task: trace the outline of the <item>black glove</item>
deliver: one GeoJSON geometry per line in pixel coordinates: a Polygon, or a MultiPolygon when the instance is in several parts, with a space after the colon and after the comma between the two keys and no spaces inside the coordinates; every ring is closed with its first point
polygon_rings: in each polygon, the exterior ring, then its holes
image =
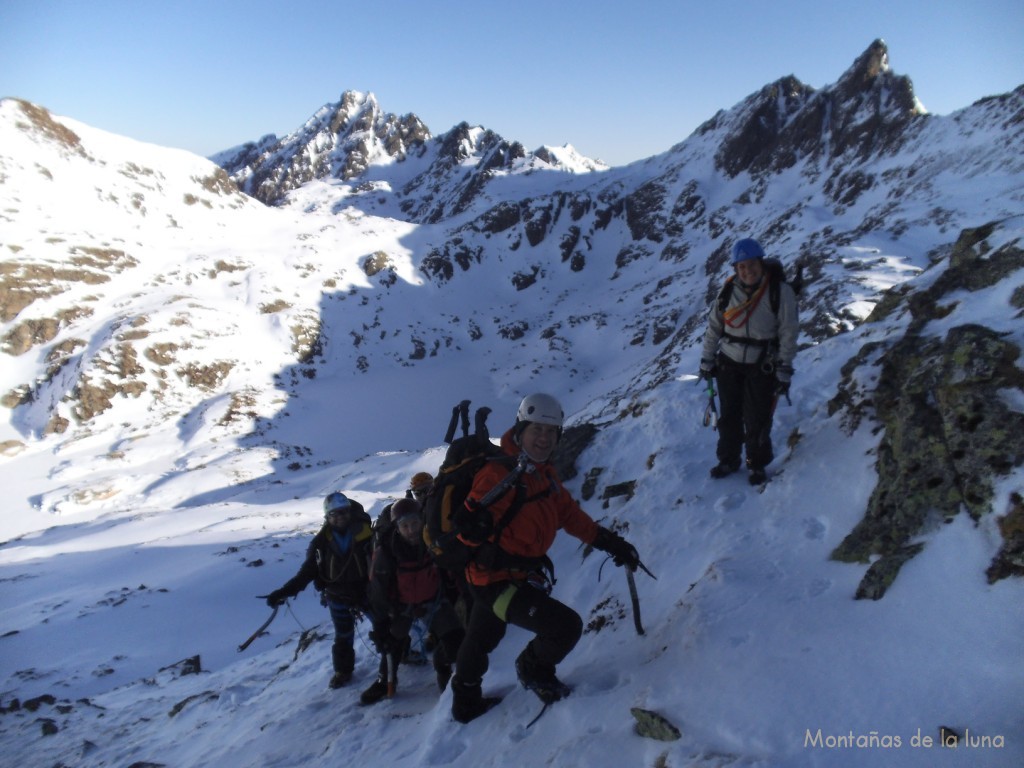
{"type": "Polygon", "coordinates": [[[399,643],[389,632],[383,629],[373,630],[369,633],[369,638],[378,652],[383,655],[387,655],[397,651],[399,643]]]}
{"type": "Polygon", "coordinates": [[[278,607],[286,602],[286,601],[290,595],[286,594],[283,590],[279,589],[273,591],[266,596],[266,602],[269,607],[274,608],[278,607]]]}
{"type": "Polygon", "coordinates": [[[711,381],[715,376],[717,369],[715,362],[712,360],[702,360],[700,364],[699,377],[702,380],[711,381]]]}
{"type": "Polygon", "coordinates": [[[452,518],[455,527],[463,538],[476,544],[486,541],[493,531],[493,519],[489,511],[477,509],[469,510],[463,504],[453,513],[452,518]]]}
{"type": "Polygon", "coordinates": [[[636,548],[617,534],[608,529],[601,527],[592,545],[598,549],[606,552],[612,556],[614,563],[618,566],[624,566],[634,571],[640,564],[640,558],[636,548]]]}
{"type": "Polygon", "coordinates": [[[789,393],[791,380],[794,370],[792,366],[779,364],[781,365],[776,366],[775,375],[776,382],[774,392],[777,397],[785,397],[789,402],[789,393]]]}

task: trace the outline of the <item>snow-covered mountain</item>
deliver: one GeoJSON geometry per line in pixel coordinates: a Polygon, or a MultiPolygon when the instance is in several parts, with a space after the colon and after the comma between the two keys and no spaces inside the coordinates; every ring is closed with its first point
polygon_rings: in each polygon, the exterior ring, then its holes
{"type": "Polygon", "coordinates": [[[280,203],[291,192],[315,180],[335,182],[338,197],[348,198],[365,212],[376,212],[421,222],[433,222],[463,212],[474,203],[477,193],[497,174],[550,170],[573,173],[604,169],[604,164],[582,156],[573,147],[542,147],[529,154],[520,143],[507,141],[491,131],[463,123],[433,140],[426,126],[414,115],[399,116],[383,113],[373,94],[346,91],[338,103],[324,105],[297,131],[280,141],[274,134],[218,154],[211,159],[229,172],[245,192],[269,204],[280,203]],[[392,197],[401,200],[398,211],[380,207],[392,197]]]}
{"type": "MultiPolygon", "coordinates": [[[[716,115],[666,153],[622,168],[606,168],[566,147],[533,150],[466,123],[434,137],[416,116],[385,114],[372,95],[347,92],[283,140],[272,136],[207,159],[110,135],[21,100],[0,101],[0,345],[1,471],[9,501],[0,524],[0,726],[4,751],[18,764],[294,765],[340,757],[406,765],[477,764],[875,765],[878,749],[827,745],[838,736],[887,735],[893,765],[934,765],[934,751],[910,745],[915,731],[936,738],[941,726],[990,738],[970,753],[972,765],[1013,765],[1023,757],[1019,666],[1021,542],[1024,265],[1024,87],[942,117],[928,116],[876,40],[833,85],[817,90],[785,77],[716,115]],[[317,520],[321,494],[338,486],[374,512],[403,490],[412,472],[437,469],[449,408],[463,397],[493,407],[492,429],[499,429],[523,394],[541,389],[561,397],[583,437],[566,459],[573,489],[593,515],[623,526],[659,580],[640,580],[648,636],[634,637],[619,577],[558,542],[559,593],[591,626],[565,667],[578,692],[528,731],[532,703],[519,691],[489,717],[460,730],[410,669],[410,696],[371,712],[354,707],[355,695],[326,691],[325,617],[308,594],[241,658],[234,647],[266,616],[258,595],[292,575],[317,520]],[[696,369],[706,307],[724,276],[730,242],[748,234],[807,276],[793,405],[777,414],[775,480],[763,491],[707,478],[715,437],[700,427],[701,392],[675,378],[696,369]],[[631,735],[628,707],[654,707],[681,723],[683,739],[661,746],[631,735]]],[[[519,635],[510,631],[485,685],[507,686],[519,635]]],[[[364,647],[356,673],[368,678],[376,663],[364,647]]]]}

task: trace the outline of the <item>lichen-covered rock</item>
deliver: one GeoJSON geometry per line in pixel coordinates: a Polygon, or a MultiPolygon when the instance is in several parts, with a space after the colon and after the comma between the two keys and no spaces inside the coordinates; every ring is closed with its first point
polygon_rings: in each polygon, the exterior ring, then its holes
{"type": "MultiPolygon", "coordinates": [[[[926,335],[930,321],[950,314],[957,290],[978,290],[995,284],[1024,265],[1021,250],[1012,245],[990,253],[985,242],[994,226],[965,231],[953,250],[947,270],[924,291],[902,295],[886,304],[887,315],[905,306],[912,316],[904,336],[885,346],[875,345],[846,370],[841,390],[843,406],[855,409],[868,398],[885,431],[877,452],[878,479],[864,518],[831,554],[837,561],[866,562],[877,556],[857,591],[857,598],[880,599],[896,577],[901,566],[925,547],[912,539],[965,511],[975,520],[992,511],[999,500],[995,498],[995,480],[1024,463],[1024,414],[1012,409],[1001,393],[1010,390],[1024,391],[1024,373],[1017,365],[1022,350],[1005,335],[976,323],[953,326],[943,336],[926,335]],[[854,370],[880,351],[878,383],[873,393],[855,395],[854,370]]],[[[1012,563],[1020,544],[1005,533],[1012,563]]],[[[1005,565],[989,569],[990,578],[1014,572],[1005,565]]],[[[1016,532],[1012,517],[1006,528],[1016,532]]]]}
{"type": "Polygon", "coordinates": [[[1008,512],[998,520],[999,530],[1004,540],[1004,544],[986,572],[989,584],[1010,576],[1024,576],[1024,497],[1019,493],[1011,493],[1008,512]]]}
{"type": "Polygon", "coordinates": [[[633,706],[630,711],[637,722],[635,728],[638,735],[648,738],[663,741],[673,741],[681,738],[681,730],[665,717],[653,711],[633,706]]]}

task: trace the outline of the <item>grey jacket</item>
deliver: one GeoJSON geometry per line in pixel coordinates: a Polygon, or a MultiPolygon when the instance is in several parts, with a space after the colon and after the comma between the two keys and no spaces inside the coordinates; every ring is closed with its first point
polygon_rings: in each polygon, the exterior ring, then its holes
{"type": "MultiPolygon", "coordinates": [[[[768,289],[747,321],[740,327],[727,327],[717,299],[712,303],[701,356],[701,361],[713,361],[719,351],[731,360],[740,363],[758,363],[765,348],[764,344],[738,342],[729,339],[725,335],[754,340],[778,340],[778,347],[768,347],[768,354],[772,356],[776,369],[776,374],[780,380],[788,380],[796,353],[799,327],[796,297],[792,287],[782,282],[779,286],[779,309],[777,315],[772,311],[768,289]]],[[[749,291],[736,278],[726,310],[742,304],[755,292],[756,288],[749,291]]],[[[766,274],[764,280],[770,279],[766,274]]]]}

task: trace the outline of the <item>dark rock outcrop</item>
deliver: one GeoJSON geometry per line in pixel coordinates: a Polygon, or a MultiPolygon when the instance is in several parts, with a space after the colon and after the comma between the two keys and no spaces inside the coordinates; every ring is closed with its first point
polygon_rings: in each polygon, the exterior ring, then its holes
{"type": "MultiPolygon", "coordinates": [[[[990,287],[1024,266],[1024,253],[1015,244],[991,251],[986,241],[996,228],[995,224],[964,233],[954,248],[948,267],[926,290],[895,297],[885,305],[884,313],[906,310],[912,316],[904,335],[887,345],[866,349],[859,362],[846,370],[847,376],[878,352],[879,380],[873,393],[866,395],[885,431],[877,452],[878,483],[871,496],[865,517],[832,553],[834,560],[865,563],[877,556],[858,588],[857,598],[880,599],[895,578],[903,564],[926,546],[916,539],[965,510],[976,522],[1005,503],[995,497],[996,481],[1024,463],[1024,415],[1010,407],[1002,393],[1013,389],[1024,394],[1024,373],[1017,365],[1022,350],[996,330],[973,323],[953,326],[941,336],[928,334],[928,324],[955,311],[957,290],[975,291],[990,287]]],[[[1016,552],[1016,525],[1011,517],[1007,547],[1016,552]]],[[[989,575],[1013,570],[993,567],[989,575]]],[[[850,388],[844,388],[844,401],[849,404],[850,388]]]]}

